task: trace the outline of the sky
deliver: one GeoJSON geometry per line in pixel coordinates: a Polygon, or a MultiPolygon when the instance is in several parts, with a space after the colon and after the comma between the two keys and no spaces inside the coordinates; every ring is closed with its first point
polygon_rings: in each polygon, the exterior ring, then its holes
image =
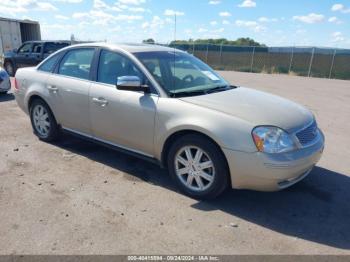
{"type": "Polygon", "coordinates": [[[176,39],[223,38],[234,40],[240,37],[249,37],[268,46],[308,46],[350,48],[350,0],[345,0],[202,0],[0,0],[0,17],[37,20],[41,23],[42,39],[69,39],[72,33],[77,40],[90,41],[125,42],[140,42],[144,39],[152,38],[161,43],[167,43],[175,39],[175,13],[176,15],[176,39]]]}

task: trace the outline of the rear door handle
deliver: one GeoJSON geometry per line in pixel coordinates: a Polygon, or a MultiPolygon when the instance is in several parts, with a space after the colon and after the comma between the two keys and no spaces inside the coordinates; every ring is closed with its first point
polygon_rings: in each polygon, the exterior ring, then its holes
{"type": "Polygon", "coordinates": [[[105,107],[108,103],[108,101],[106,99],[102,98],[93,98],[92,101],[97,104],[98,104],[103,107],[105,107]]]}
{"type": "Polygon", "coordinates": [[[48,90],[56,92],[58,91],[58,88],[55,86],[48,85],[47,88],[48,90]]]}

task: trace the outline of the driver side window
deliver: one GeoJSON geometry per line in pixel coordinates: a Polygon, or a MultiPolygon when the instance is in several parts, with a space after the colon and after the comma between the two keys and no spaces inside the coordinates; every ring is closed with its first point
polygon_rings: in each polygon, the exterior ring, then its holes
{"type": "Polygon", "coordinates": [[[97,81],[98,82],[109,84],[116,85],[118,77],[125,76],[138,76],[144,84],[145,78],[141,71],[134,65],[134,63],[127,58],[117,53],[105,50],[102,50],[100,57],[98,70],[97,81]]]}
{"type": "Polygon", "coordinates": [[[29,53],[31,52],[31,48],[32,46],[29,42],[28,44],[24,44],[23,46],[18,49],[18,53],[29,53]]]}

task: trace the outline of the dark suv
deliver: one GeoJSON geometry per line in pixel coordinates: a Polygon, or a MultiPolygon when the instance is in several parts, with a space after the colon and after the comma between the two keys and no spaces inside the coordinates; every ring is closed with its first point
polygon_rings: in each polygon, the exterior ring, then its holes
{"type": "Polygon", "coordinates": [[[4,54],[4,67],[7,72],[10,76],[14,76],[18,68],[25,67],[34,66],[38,64],[47,57],[51,54],[62,48],[70,45],[70,41],[29,41],[24,43],[18,48],[4,54]]]}

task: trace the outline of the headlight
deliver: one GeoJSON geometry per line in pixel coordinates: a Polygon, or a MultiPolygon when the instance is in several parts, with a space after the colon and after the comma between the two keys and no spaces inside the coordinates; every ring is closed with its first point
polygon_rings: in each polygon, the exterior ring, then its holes
{"type": "Polygon", "coordinates": [[[253,139],[258,150],[258,151],[268,153],[277,153],[288,152],[297,148],[293,140],[288,133],[280,128],[276,127],[264,126],[260,126],[253,129],[252,133],[253,139]]]}

